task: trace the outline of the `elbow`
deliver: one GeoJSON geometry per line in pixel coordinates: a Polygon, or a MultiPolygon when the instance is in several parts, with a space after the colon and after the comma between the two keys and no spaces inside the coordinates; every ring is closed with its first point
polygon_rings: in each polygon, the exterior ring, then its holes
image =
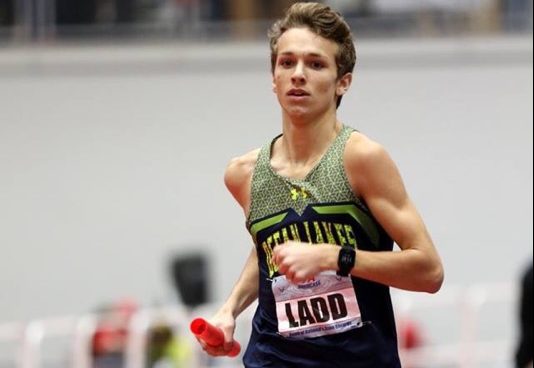
{"type": "Polygon", "coordinates": [[[444,273],[443,268],[440,263],[440,265],[436,266],[429,274],[429,276],[427,280],[425,291],[431,294],[434,294],[438,292],[441,288],[443,284],[444,278],[444,273]]]}

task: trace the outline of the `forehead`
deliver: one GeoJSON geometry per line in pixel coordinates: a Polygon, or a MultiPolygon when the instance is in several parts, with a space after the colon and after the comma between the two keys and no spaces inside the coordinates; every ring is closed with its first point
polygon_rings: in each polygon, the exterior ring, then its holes
{"type": "Polygon", "coordinates": [[[305,55],[310,54],[314,54],[328,58],[335,59],[339,46],[333,41],[316,34],[307,28],[291,28],[283,33],[278,40],[277,45],[277,54],[301,54],[305,55]]]}

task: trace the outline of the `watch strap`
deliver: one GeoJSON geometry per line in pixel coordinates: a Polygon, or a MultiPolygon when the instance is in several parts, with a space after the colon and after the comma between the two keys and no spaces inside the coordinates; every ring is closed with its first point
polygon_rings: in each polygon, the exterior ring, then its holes
{"type": "Polygon", "coordinates": [[[337,275],[345,277],[349,275],[351,271],[354,267],[356,262],[356,252],[354,248],[348,246],[340,247],[338,258],[338,268],[337,275]]]}

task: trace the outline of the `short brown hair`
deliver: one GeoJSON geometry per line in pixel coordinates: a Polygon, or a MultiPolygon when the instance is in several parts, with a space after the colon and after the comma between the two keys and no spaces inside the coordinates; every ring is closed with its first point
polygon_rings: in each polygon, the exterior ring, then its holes
{"type": "MultiPolygon", "coordinates": [[[[286,11],[285,16],[274,23],[268,33],[271,52],[271,70],[274,74],[275,65],[277,57],[277,42],[283,33],[292,28],[306,27],[321,37],[331,40],[338,44],[339,48],[336,56],[337,72],[338,79],[346,74],[353,72],[356,60],[356,55],[355,48],[350,28],[341,15],[327,6],[322,4],[310,2],[299,2],[294,4],[286,11]]],[[[339,97],[338,106],[340,101],[339,97]]]]}

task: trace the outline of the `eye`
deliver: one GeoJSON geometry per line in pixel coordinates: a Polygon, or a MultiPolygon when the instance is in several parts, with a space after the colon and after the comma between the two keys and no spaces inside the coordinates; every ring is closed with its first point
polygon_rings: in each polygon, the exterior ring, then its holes
{"type": "Polygon", "coordinates": [[[293,65],[293,61],[291,59],[287,58],[281,58],[278,64],[283,67],[287,68],[292,66],[293,65]]]}
{"type": "Polygon", "coordinates": [[[318,70],[322,69],[325,66],[323,62],[314,60],[315,61],[311,61],[309,64],[311,68],[318,70]]]}

